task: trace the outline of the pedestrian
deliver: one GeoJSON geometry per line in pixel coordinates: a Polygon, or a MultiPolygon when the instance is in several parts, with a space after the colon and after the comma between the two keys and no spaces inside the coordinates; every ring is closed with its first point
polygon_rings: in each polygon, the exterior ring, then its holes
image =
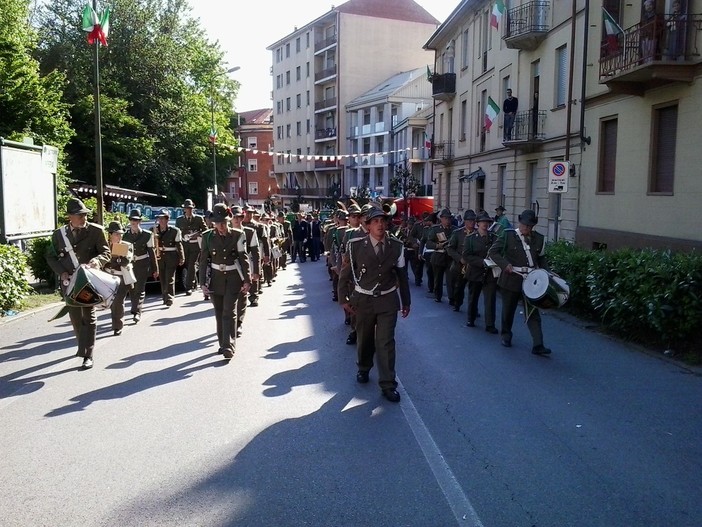
{"type": "Polygon", "coordinates": [[[291,226],[293,242],[292,243],[292,247],[291,262],[294,264],[298,257],[299,257],[301,263],[306,262],[306,245],[307,241],[310,237],[309,225],[303,217],[302,213],[298,212],[294,221],[291,226]]]}
{"type": "Polygon", "coordinates": [[[311,257],[312,261],[316,261],[320,259],[322,246],[321,239],[322,234],[321,229],[321,222],[317,213],[311,217],[310,228],[311,252],[311,257]]]}
{"type": "Polygon", "coordinates": [[[243,208],[244,216],[242,223],[243,226],[251,228],[256,232],[258,250],[252,254],[252,259],[259,260],[256,262],[252,262],[252,266],[258,270],[255,272],[256,278],[252,279],[252,283],[248,293],[249,307],[257,307],[262,288],[263,276],[263,266],[268,263],[270,252],[267,227],[259,221],[261,214],[255,207],[248,205],[243,208]]]}
{"type": "MultiPolygon", "coordinates": [[[[498,281],[502,299],[501,329],[500,329],[502,346],[511,347],[513,321],[519,300],[523,297],[522,288],[523,280],[530,271],[537,268],[548,268],[545,256],[545,243],[544,236],[534,230],[534,226],[539,222],[534,210],[524,210],[518,217],[518,228],[505,231],[504,236],[497,236],[487,255],[500,267],[501,271],[498,281]]],[[[532,353],[540,355],[550,354],[551,350],[543,345],[543,337],[539,309],[526,302],[525,307],[526,322],[532,338],[532,353]]]]}
{"type": "Polygon", "coordinates": [[[132,289],[136,279],[133,269],[134,253],[133,244],[123,240],[124,230],[119,222],[113,221],[108,226],[108,232],[111,254],[111,259],[104,265],[104,271],[120,278],[120,283],[110,308],[113,334],[117,336],[121,335],[124,324],[124,305],[127,294],[132,289]]]}
{"type": "Polygon", "coordinates": [[[476,222],[479,228],[466,238],[462,254],[462,258],[465,263],[465,277],[468,282],[468,310],[466,326],[474,327],[478,312],[478,306],[479,298],[482,292],[484,303],[486,331],[493,334],[498,334],[495,323],[496,315],[496,299],[497,279],[493,270],[497,267],[490,267],[487,261],[489,249],[495,241],[496,235],[488,230],[493,220],[486,211],[482,211],[477,215],[476,222]]]}
{"type": "Polygon", "coordinates": [[[186,199],[182,206],[184,210],[184,215],[176,219],[175,226],[180,229],[183,242],[185,261],[184,274],[183,278],[186,296],[190,296],[197,285],[197,271],[196,267],[199,260],[200,246],[202,233],[208,228],[204,219],[201,215],[194,214],[193,210],[195,206],[191,199],[186,199]]]}
{"type": "Polygon", "coordinates": [[[518,108],[518,99],[512,96],[512,90],[507,88],[506,93],[507,97],[503,102],[504,124],[503,122],[504,128],[503,140],[508,141],[512,139],[512,134],[516,115],[518,108]]]}
{"type": "Polygon", "coordinates": [[[131,307],[130,311],[135,324],[140,321],[145,297],[145,288],[149,275],[158,280],[159,274],[158,263],[154,246],[153,232],[141,229],[142,216],[140,209],[131,209],[129,216],[130,225],[122,237],[123,241],[132,243],[134,253],[133,270],[136,280],[129,292],[131,307]]]}
{"type": "Polygon", "coordinates": [[[241,292],[245,294],[251,286],[251,278],[249,272],[249,263],[246,247],[246,240],[244,232],[229,226],[229,221],[232,217],[231,213],[223,203],[218,203],[213,206],[213,227],[203,239],[199,270],[201,287],[204,294],[210,295],[215,314],[219,351],[227,359],[232,359],[236,346],[237,314],[237,303],[241,292]],[[208,277],[207,268],[212,269],[208,277]]]}
{"type": "Polygon", "coordinates": [[[175,293],[175,279],[177,268],[185,263],[185,259],[183,243],[180,229],[174,226],[169,226],[170,212],[166,209],[162,209],[156,217],[157,223],[154,228],[155,244],[157,248],[157,254],[159,258],[159,274],[163,303],[167,308],[172,306],[175,293]]]}
{"type": "Polygon", "coordinates": [[[439,214],[439,218],[440,224],[432,228],[427,234],[426,248],[434,250],[431,256],[431,265],[434,277],[434,283],[433,290],[435,302],[442,302],[444,283],[444,277],[451,262],[451,258],[446,251],[450,237],[453,231],[452,220],[452,215],[449,209],[445,208],[439,214]]]}
{"type": "MultiPolygon", "coordinates": [[[[248,257],[251,280],[252,284],[260,280],[261,266],[260,248],[257,233],[254,227],[243,225],[245,214],[241,206],[233,206],[230,210],[231,217],[230,221],[231,225],[234,229],[242,230],[245,235],[246,250],[248,257]]],[[[250,289],[242,292],[241,290],[237,303],[237,323],[236,336],[239,337],[243,334],[243,321],[244,323],[247,307],[247,299],[250,289]]]]}
{"type": "Polygon", "coordinates": [[[449,239],[449,243],[446,250],[451,259],[451,263],[449,269],[447,283],[451,287],[447,287],[449,299],[449,305],[453,306],[453,311],[459,312],[465,297],[465,289],[467,282],[464,272],[463,251],[466,238],[472,234],[475,230],[476,213],[471,209],[467,209],[462,216],[463,224],[461,228],[454,229],[449,239]]]}
{"type": "Polygon", "coordinates": [[[279,268],[285,271],[287,264],[287,258],[288,254],[291,250],[292,240],[292,235],[291,224],[285,217],[285,213],[282,211],[278,211],[277,216],[277,222],[282,226],[281,245],[281,249],[282,253],[280,257],[279,268]]]}
{"type": "Polygon", "coordinates": [[[339,297],[344,310],[356,316],[357,346],[357,383],[368,383],[369,373],[375,362],[378,367],[378,382],[384,398],[392,402],[400,402],[395,371],[396,351],[395,332],[398,310],[404,319],[409,315],[411,299],[402,242],[386,235],[387,224],[385,213],[380,209],[373,208],[368,213],[365,221],[369,232],[367,236],[355,238],[348,245],[348,258],[342,268],[339,281],[339,297]]]}
{"type": "MultiPolygon", "coordinates": [[[[103,227],[87,221],[87,216],[90,210],[86,208],[82,201],[76,198],[70,198],[67,203],[68,224],[54,231],[45,257],[50,268],[59,276],[61,291],[65,297],[71,277],[80,266],[84,265],[91,268],[100,268],[110,260],[110,250],[103,227]]],[[[83,369],[93,368],[93,355],[96,337],[96,310],[94,306],[82,307],[69,306],[67,309],[78,345],[76,356],[83,358],[83,369]]]]}

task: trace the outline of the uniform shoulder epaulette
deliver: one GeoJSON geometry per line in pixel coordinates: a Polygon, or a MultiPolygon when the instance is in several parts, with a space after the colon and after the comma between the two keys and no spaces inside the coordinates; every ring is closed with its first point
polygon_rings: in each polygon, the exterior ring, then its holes
{"type": "Polygon", "coordinates": [[[361,237],[355,237],[349,240],[349,243],[355,243],[361,241],[365,239],[365,236],[361,237]]]}
{"type": "Polygon", "coordinates": [[[104,226],[96,223],[88,222],[87,223],[88,226],[92,226],[98,228],[103,231],[105,230],[104,226]]]}

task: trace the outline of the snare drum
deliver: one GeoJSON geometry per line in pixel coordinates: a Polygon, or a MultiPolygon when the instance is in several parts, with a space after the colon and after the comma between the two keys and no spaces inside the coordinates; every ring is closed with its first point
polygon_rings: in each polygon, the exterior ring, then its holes
{"type": "Polygon", "coordinates": [[[568,299],[570,294],[570,290],[568,284],[559,276],[543,269],[535,269],[528,273],[523,282],[522,287],[523,292],[528,301],[535,306],[542,309],[558,308],[564,305],[568,299]]]}

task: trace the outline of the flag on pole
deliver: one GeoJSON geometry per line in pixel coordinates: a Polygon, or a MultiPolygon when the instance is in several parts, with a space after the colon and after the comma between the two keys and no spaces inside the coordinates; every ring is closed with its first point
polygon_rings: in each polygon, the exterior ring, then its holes
{"type": "Polygon", "coordinates": [[[499,106],[488,96],[488,101],[485,114],[485,129],[489,132],[491,126],[496,120],[500,110],[499,106]]]}
{"type": "Polygon", "coordinates": [[[427,150],[431,151],[432,144],[430,139],[426,132],[424,134],[424,145],[427,150]]]}
{"type": "Polygon", "coordinates": [[[606,37],[606,42],[608,53],[610,55],[618,53],[620,49],[619,38],[624,33],[622,29],[608,11],[602,6],[604,30],[606,37]]]}
{"type": "Polygon", "coordinates": [[[94,44],[97,39],[103,46],[107,46],[107,39],[109,31],[110,21],[109,23],[110,9],[107,7],[100,17],[90,5],[85,5],[82,15],[82,30],[88,33],[87,40],[90,45],[94,44]]]}
{"type": "Polygon", "coordinates": [[[433,76],[430,69],[428,65],[427,66],[427,78],[430,83],[431,81],[433,76]]]}
{"type": "Polygon", "coordinates": [[[215,128],[212,128],[210,132],[209,137],[210,142],[215,143],[217,142],[217,138],[218,136],[217,132],[215,128]]]}
{"type": "Polygon", "coordinates": [[[496,29],[498,29],[499,23],[505,11],[505,6],[503,0],[497,0],[494,6],[491,14],[491,18],[490,25],[496,29]]]}

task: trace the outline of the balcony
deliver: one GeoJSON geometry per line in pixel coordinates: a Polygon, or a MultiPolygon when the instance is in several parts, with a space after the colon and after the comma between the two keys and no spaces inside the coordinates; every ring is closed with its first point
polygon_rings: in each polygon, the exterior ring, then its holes
{"type": "Polygon", "coordinates": [[[323,128],[315,130],[315,140],[322,140],[335,139],[337,135],[337,128],[323,128]]]}
{"type": "Polygon", "coordinates": [[[331,169],[335,169],[339,168],[339,162],[335,155],[333,160],[315,159],[315,169],[318,170],[331,169]]]}
{"type": "Polygon", "coordinates": [[[315,54],[337,43],[337,35],[335,34],[327,38],[315,42],[315,54]]]}
{"type": "Polygon", "coordinates": [[[516,113],[514,124],[510,136],[505,135],[503,141],[503,145],[510,148],[517,148],[525,146],[540,144],[544,141],[545,137],[544,131],[546,116],[546,111],[541,111],[528,110],[516,113]]]}
{"type": "Polygon", "coordinates": [[[455,97],[456,91],[456,73],[446,73],[444,74],[435,74],[431,76],[432,88],[432,95],[434,99],[445,101],[450,101],[455,97]]]}
{"type": "Polygon", "coordinates": [[[328,68],[319,71],[315,73],[315,82],[317,82],[327,78],[335,76],[337,72],[337,66],[335,65],[328,68]]]}
{"type": "Polygon", "coordinates": [[[417,148],[412,148],[409,154],[410,156],[408,160],[411,163],[423,163],[429,159],[429,150],[425,147],[421,147],[417,148]]]}
{"type": "Polygon", "coordinates": [[[324,109],[332,108],[337,106],[337,100],[334,96],[321,101],[315,102],[315,111],[326,110],[324,109]]]}
{"type": "Polygon", "coordinates": [[[550,3],[547,1],[540,0],[525,3],[508,11],[504,28],[503,39],[508,49],[535,50],[546,37],[549,30],[548,20],[550,9],[550,3]]]}
{"type": "Polygon", "coordinates": [[[386,156],[379,154],[357,154],[350,158],[350,168],[363,167],[378,166],[382,166],[387,164],[386,156]]]}
{"type": "Polygon", "coordinates": [[[292,199],[297,197],[306,198],[329,197],[328,194],[329,188],[317,187],[296,188],[283,188],[276,194],[282,198],[292,199]]]}
{"type": "Polygon", "coordinates": [[[454,155],[453,151],[454,147],[454,141],[446,141],[437,143],[433,146],[432,153],[432,160],[437,163],[445,165],[451,164],[453,161],[454,155]]]}
{"type": "Polygon", "coordinates": [[[696,69],[702,60],[698,47],[698,40],[702,26],[702,14],[691,14],[681,20],[674,20],[674,15],[667,14],[656,18],[651,22],[644,24],[639,23],[608,39],[601,45],[599,82],[606,85],[614,92],[643,95],[646,90],[675,82],[694,82],[696,69]]]}

